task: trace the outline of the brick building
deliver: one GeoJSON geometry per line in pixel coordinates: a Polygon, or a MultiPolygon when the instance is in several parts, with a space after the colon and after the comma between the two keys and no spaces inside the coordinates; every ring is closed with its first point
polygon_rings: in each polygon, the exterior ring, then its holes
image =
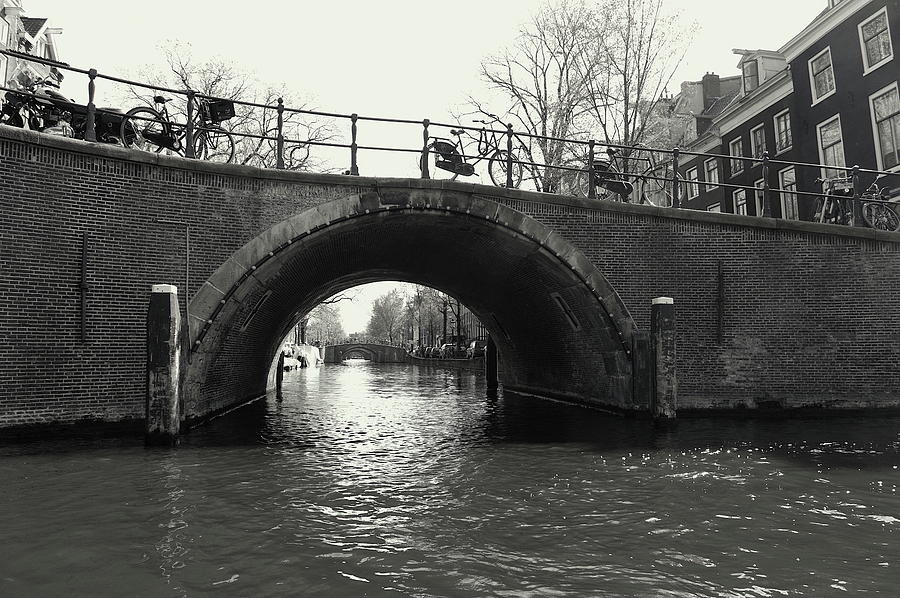
{"type": "MultiPolygon", "coordinates": [[[[708,73],[701,82],[684,84],[681,92],[673,101],[673,113],[694,122],[680,126],[672,138],[688,151],[734,156],[730,159],[684,156],[678,170],[686,180],[681,197],[683,207],[762,216],[764,194],[760,191],[721,188],[703,183],[725,183],[762,189],[764,184],[762,163],[739,158],[761,158],[767,151],[770,158],[768,188],[820,192],[819,177],[836,176],[840,171],[777,164],[777,160],[900,171],[900,99],[898,95],[898,63],[893,56],[900,34],[900,0],[832,0],[816,18],[777,51],[737,49],[739,76],[724,79],[708,73]]],[[[814,198],[771,192],[772,217],[810,220],[815,208],[814,198]]],[[[877,182],[888,189],[888,197],[900,199],[900,176],[881,177],[877,182]]],[[[870,175],[861,181],[866,186],[876,178],[870,175]]]]}
{"type": "MultiPolygon", "coordinates": [[[[62,29],[51,27],[48,18],[34,18],[26,16],[21,0],[0,0],[0,49],[16,51],[55,61],[59,61],[56,41],[58,36],[62,33],[62,29]]],[[[57,68],[17,59],[0,54],[0,72],[4,86],[10,81],[27,72],[31,78],[38,79],[49,77],[59,82],[63,79],[63,75],[57,68]]]]}

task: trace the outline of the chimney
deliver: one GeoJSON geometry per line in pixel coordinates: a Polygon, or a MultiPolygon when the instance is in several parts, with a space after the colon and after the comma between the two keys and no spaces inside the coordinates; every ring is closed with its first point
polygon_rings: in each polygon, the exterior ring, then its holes
{"type": "Polygon", "coordinates": [[[704,110],[707,110],[717,98],[721,97],[720,79],[718,75],[714,73],[706,73],[702,79],[702,84],[704,104],[704,110]]]}

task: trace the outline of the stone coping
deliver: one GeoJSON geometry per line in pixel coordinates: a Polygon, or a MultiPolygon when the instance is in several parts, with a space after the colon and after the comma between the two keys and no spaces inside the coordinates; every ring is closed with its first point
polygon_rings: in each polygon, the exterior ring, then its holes
{"type": "Polygon", "coordinates": [[[900,244],[900,232],[887,232],[868,228],[702,211],[681,208],[677,209],[583,198],[464,182],[430,179],[357,176],[263,169],[250,166],[219,164],[197,160],[127,149],[117,145],[90,142],[46,134],[0,124],[0,138],[34,145],[93,156],[153,165],[161,167],[229,176],[247,177],[280,182],[352,187],[355,191],[361,188],[380,189],[441,189],[482,196],[495,201],[499,199],[528,201],[589,210],[648,215],[666,219],[775,230],[811,233],[900,244]]]}

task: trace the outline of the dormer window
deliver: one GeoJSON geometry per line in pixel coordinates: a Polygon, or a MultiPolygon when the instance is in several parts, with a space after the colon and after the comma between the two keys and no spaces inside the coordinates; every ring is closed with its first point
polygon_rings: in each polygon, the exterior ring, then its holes
{"type": "Polygon", "coordinates": [[[759,85],[758,61],[754,59],[755,60],[749,60],[742,63],[743,79],[744,94],[754,91],[759,85]]]}

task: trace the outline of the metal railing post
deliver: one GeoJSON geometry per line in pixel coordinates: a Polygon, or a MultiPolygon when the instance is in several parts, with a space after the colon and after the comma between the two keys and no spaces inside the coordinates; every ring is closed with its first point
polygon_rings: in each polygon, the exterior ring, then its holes
{"type": "Polygon", "coordinates": [[[513,157],[512,153],[513,141],[513,125],[507,122],[507,157],[506,180],[506,188],[513,188],[513,176],[512,172],[513,166],[513,157]]]}
{"type": "Polygon", "coordinates": [[[423,147],[420,162],[421,178],[426,179],[430,178],[428,161],[429,159],[429,152],[428,148],[429,136],[428,128],[430,123],[429,119],[423,119],[423,147]]]}
{"type": "Polygon", "coordinates": [[[84,140],[92,142],[96,141],[96,109],[94,101],[95,95],[95,79],[97,75],[96,69],[92,68],[88,72],[89,79],[88,86],[88,97],[87,112],[85,124],[84,140]]]}
{"type": "Polygon", "coordinates": [[[285,169],[284,158],[284,147],[283,124],[283,115],[284,109],[283,98],[279,97],[277,100],[277,123],[276,146],[276,169],[285,169]]]}
{"type": "Polygon", "coordinates": [[[596,178],[595,180],[596,175],[594,167],[593,168],[595,157],[595,140],[590,139],[588,143],[589,148],[587,170],[588,188],[587,197],[590,199],[596,199],[596,178]]]}
{"type": "Polygon", "coordinates": [[[770,167],[769,162],[769,152],[764,150],[762,166],[763,186],[763,197],[762,216],[768,218],[772,218],[772,210],[770,193],[769,176],[770,167]]]}
{"type": "Polygon", "coordinates": [[[357,152],[358,152],[357,137],[357,127],[358,115],[354,112],[351,116],[351,158],[350,175],[357,176],[359,175],[357,152]]]}
{"type": "Polygon", "coordinates": [[[860,169],[859,165],[854,165],[852,171],[853,196],[852,205],[852,225],[861,227],[864,226],[862,215],[862,209],[860,181],[860,169]]]}
{"type": "Polygon", "coordinates": [[[679,185],[679,177],[678,173],[679,167],[679,153],[680,151],[677,147],[672,150],[673,156],[672,160],[673,168],[672,195],[672,208],[680,208],[679,185]]]}
{"type": "Polygon", "coordinates": [[[196,92],[192,90],[187,90],[187,106],[186,111],[187,117],[184,154],[186,158],[195,158],[194,145],[194,139],[195,133],[194,128],[193,117],[194,103],[196,92]]]}

